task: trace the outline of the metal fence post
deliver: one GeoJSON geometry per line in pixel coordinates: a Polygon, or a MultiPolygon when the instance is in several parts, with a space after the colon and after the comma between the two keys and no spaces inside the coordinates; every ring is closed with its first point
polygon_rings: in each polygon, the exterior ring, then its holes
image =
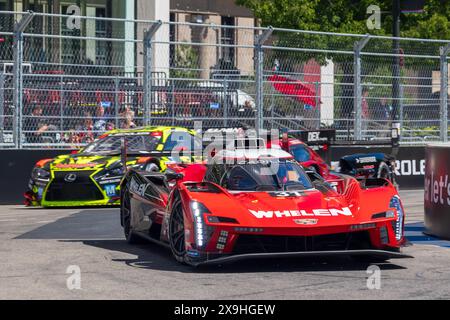
{"type": "Polygon", "coordinates": [[[14,57],[13,76],[13,97],[14,109],[13,132],[13,139],[16,148],[21,149],[22,147],[22,143],[21,139],[22,135],[22,102],[23,72],[22,66],[23,60],[23,32],[33,18],[33,12],[29,11],[23,15],[21,19],[14,24],[14,40],[13,53],[14,57]]]}
{"type": "Polygon", "coordinates": [[[228,125],[228,84],[227,79],[228,78],[224,77],[223,82],[224,97],[223,104],[224,111],[223,112],[223,118],[224,116],[223,122],[223,126],[226,128],[228,125]]]}
{"type": "Polygon", "coordinates": [[[263,99],[264,71],[264,58],[263,45],[265,41],[269,38],[273,31],[273,27],[269,27],[264,30],[262,34],[258,35],[255,40],[255,62],[256,90],[256,107],[257,107],[255,128],[258,135],[264,127],[263,119],[264,115],[263,99]]]}
{"type": "Polygon", "coordinates": [[[144,125],[151,125],[151,119],[152,95],[152,76],[153,62],[152,41],[153,37],[159,28],[162,24],[162,20],[158,20],[156,23],[152,24],[150,28],[144,32],[144,63],[143,86],[143,93],[144,115],[144,125]]]}
{"type": "Polygon", "coordinates": [[[354,123],[354,140],[362,140],[362,94],[361,71],[361,52],[362,50],[370,39],[367,34],[364,38],[354,43],[354,112],[355,116],[354,123]]]}
{"type": "Polygon", "coordinates": [[[2,71],[0,71],[0,143],[4,143],[4,139],[3,135],[4,129],[4,120],[5,111],[4,113],[5,107],[5,103],[4,105],[5,98],[4,100],[5,83],[5,79],[4,75],[2,71]]]}
{"type": "Polygon", "coordinates": [[[115,91],[114,98],[114,110],[115,124],[115,128],[119,128],[119,88],[120,80],[117,76],[114,80],[115,91]]]}
{"type": "MultiPolygon", "coordinates": [[[[64,100],[65,96],[64,91],[64,80],[63,75],[61,75],[60,80],[60,125],[61,135],[64,136],[64,100]]],[[[70,107],[70,99],[68,99],[68,104],[70,107]]]]}
{"type": "Polygon", "coordinates": [[[315,113],[317,118],[316,129],[320,129],[321,123],[321,113],[320,102],[320,98],[319,94],[320,86],[318,81],[316,81],[315,84],[315,104],[316,102],[315,110],[316,108],[315,113]]]}
{"type": "Polygon", "coordinates": [[[447,57],[450,52],[450,43],[445,46],[440,48],[440,85],[440,120],[441,118],[440,127],[440,137],[441,141],[446,142],[448,141],[448,79],[448,66],[447,57]]]}

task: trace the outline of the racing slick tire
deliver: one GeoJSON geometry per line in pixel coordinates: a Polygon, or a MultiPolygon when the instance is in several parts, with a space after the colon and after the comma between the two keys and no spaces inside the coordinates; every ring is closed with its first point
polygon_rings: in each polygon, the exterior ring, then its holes
{"type": "Polygon", "coordinates": [[[175,201],[172,212],[170,215],[169,224],[169,242],[172,253],[174,257],[178,262],[182,264],[186,264],[185,256],[186,256],[185,240],[184,221],[183,211],[181,201],[180,199],[175,201]]]}
{"type": "Polygon", "coordinates": [[[120,211],[121,219],[121,223],[123,227],[124,233],[126,240],[129,244],[141,244],[145,242],[143,238],[133,232],[131,225],[131,207],[130,196],[127,188],[125,186],[123,191],[122,189],[121,204],[120,211]]]}

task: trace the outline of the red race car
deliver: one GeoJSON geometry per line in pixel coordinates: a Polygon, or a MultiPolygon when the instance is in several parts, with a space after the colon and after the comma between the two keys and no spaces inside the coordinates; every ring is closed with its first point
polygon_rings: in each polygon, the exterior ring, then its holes
{"type": "Polygon", "coordinates": [[[404,240],[403,230],[405,215],[399,195],[391,183],[384,179],[368,179],[360,181],[348,176],[342,176],[344,187],[340,194],[317,173],[307,172],[293,159],[292,155],[279,149],[221,150],[207,164],[171,164],[165,173],[147,172],[131,169],[127,172],[121,186],[121,221],[127,241],[133,243],[146,239],[169,246],[176,261],[194,266],[211,263],[221,263],[249,258],[330,255],[349,255],[380,260],[409,257],[399,252],[404,240]]]}
{"type": "MultiPolygon", "coordinates": [[[[335,162],[334,171],[331,171],[325,160],[318,154],[321,153],[329,163],[330,148],[331,144],[336,145],[334,129],[325,129],[321,130],[310,131],[302,130],[293,130],[283,133],[282,137],[279,142],[280,147],[284,150],[292,154],[294,158],[308,170],[315,171],[328,180],[336,180],[336,173],[347,174],[361,179],[368,178],[383,178],[389,180],[396,186],[395,175],[395,158],[391,155],[378,152],[366,153],[362,153],[347,155],[335,162]]],[[[376,144],[382,144],[378,140],[376,144]]],[[[364,143],[364,140],[358,143],[364,143]]]]}

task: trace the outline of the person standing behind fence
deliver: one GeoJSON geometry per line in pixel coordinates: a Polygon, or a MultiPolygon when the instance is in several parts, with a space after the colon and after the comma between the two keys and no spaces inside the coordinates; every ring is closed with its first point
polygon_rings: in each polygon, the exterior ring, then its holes
{"type": "Polygon", "coordinates": [[[361,116],[362,120],[361,124],[362,132],[362,136],[367,135],[367,132],[369,120],[369,105],[367,100],[369,92],[368,88],[364,88],[362,92],[361,107],[361,116]]]}
{"type": "Polygon", "coordinates": [[[42,135],[47,131],[48,131],[49,127],[45,120],[42,118],[43,112],[43,108],[40,106],[36,106],[32,111],[32,113],[28,116],[24,122],[24,126],[23,131],[27,132],[25,134],[27,143],[43,143],[42,135]]]}
{"type": "Polygon", "coordinates": [[[125,109],[125,110],[121,115],[124,119],[124,120],[121,126],[122,129],[128,129],[135,128],[136,126],[136,124],[134,122],[134,113],[128,105],[125,109]]]}
{"type": "Polygon", "coordinates": [[[96,114],[95,121],[93,127],[94,132],[96,137],[102,134],[106,131],[106,125],[107,123],[105,115],[105,110],[103,106],[102,105],[98,105],[96,110],[96,114]]]}
{"type": "Polygon", "coordinates": [[[392,110],[392,106],[387,103],[387,99],[384,97],[382,97],[377,104],[375,110],[375,116],[377,120],[379,120],[381,127],[384,131],[384,135],[390,136],[391,118],[392,110]]]}
{"type": "Polygon", "coordinates": [[[84,117],[84,121],[82,125],[77,128],[77,131],[79,131],[78,135],[81,143],[89,143],[93,141],[94,141],[94,134],[93,129],[94,131],[94,126],[92,118],[90,113],[85,113],[84,117]]]}
{"type": "Polygon", "coordinates": [[[377,116],[376,118],[384,123],[390,120],[391,120],[391,108],[392,108],[389,104],[388,106],[387,99],[384,97],[382,97],[379,101],[376,107],[375,111],[377,116]]]}

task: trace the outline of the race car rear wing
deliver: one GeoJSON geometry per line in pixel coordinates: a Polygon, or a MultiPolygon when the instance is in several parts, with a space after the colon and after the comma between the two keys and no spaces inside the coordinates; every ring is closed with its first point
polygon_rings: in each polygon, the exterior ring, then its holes
{"type": "Polygon", "coordinates": [[[288,130],[287,135],[291,137],[296,138],[307,144],[309,146],[316,151],[322,151],[327,158],[330,145],[331,146],[391,146],[392,150],[391,154],[395,157],[398,152],[400,134],[399,136],[399,128],[393,125],[392,131],[390,139],[362,140],[336,140],[336,129],[303,130],[288,130]]]}

